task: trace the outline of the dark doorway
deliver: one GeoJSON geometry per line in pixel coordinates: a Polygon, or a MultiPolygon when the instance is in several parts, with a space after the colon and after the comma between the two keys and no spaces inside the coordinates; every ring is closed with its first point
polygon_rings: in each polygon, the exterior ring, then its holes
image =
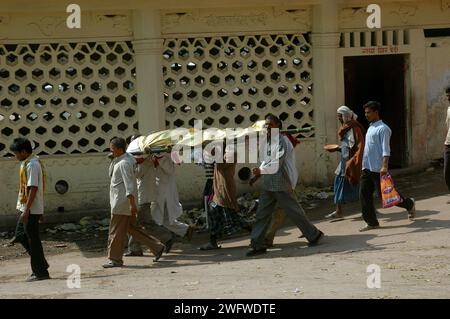
{"type": "Polygon", "coordinates": [[[400,168],[407,165],[407,121],[405,91],[405,55],[379,55],[377,56],[366,56],[344,57],[345,97],[345,103],[349,107],[358,115],[358,119],[367,129],[369,124],[364,115],[363,105],[370,100],[375,100],[381,103],[382,107],[381,116],[383,120],[392,130],[390,168],[400,168]]]}

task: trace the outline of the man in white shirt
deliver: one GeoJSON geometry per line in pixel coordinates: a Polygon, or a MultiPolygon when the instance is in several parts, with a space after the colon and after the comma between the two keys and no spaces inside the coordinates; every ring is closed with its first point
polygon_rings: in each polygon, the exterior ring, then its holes
{"type": "MultiPolygon", "coordinates": [[[[137,224],[144,227],[147,233],[165,243],[166,249],[166,253],[170,252],[174,239],[172,233],[165,228],[156,224],[153,220],[151,214],[151,202],[155,201],[156,176],[156,172],[152,158],[148,156],[134,156],[137,164],[135,169],[137,181],[138,203],[137,224]]],[[[143,256],[143,251],[142,246],[139,241],[134,239],[133,236],[129,236],[128,249],[124,256],[143,256]]],[[[135,136],[131,138],[133,140],[138,137],[135,136]]]]}
{"type": "Polygon", "coordinates": [[[109,174],[111,178],[110,185],[111,220],[110,224],[108,244],[108,257],[109,261],[103,265],[104,268],[121,267],[124,263],[122,258],[125,241],[128,233],[140,242],[149,247],[155,257],[154,261],[158,261],[166,247],[157,239],[148,235],[139,228],[136,224],[137,206],[136,207],[137,189],[137,182],[135,172],[135,168],[136,162],[132,155],[126,153],[126,141],[122,138],[115,138],[111,140],[110,147],[113,156],[113,160],[110,165],[109,174]]]}
{"type": "Polygon", "coordinates": [[[155,200],[152,204],[151,209],[152,218],[157,224],[164,227],[175,234],[190,241],[192,238],[195,226],[186,224],[177,220],[183,214],[183,208],[180,202],[177,188],[175,170],[175,164],[170,153],[162,153],[152,157],[153,159],[156,171],[156,187],[155,200]]]}
{"type": "MultiPolygon", "coordinates": [[[[444,174],[446,183],[449,190],[450,192],[450,105],[447,110],[446,124],[447,126],[447,134],[445,142],[444,163],[444,174]]],[[[450,87],[449,85],[446,89],[446,94],[449,104],[450,102],[450,87]]]]}
{"type": "Polygon", "coordinates": [[[20,216],[18,220],[14,242],[20,242],[29,254],[31,258],[32,275],[26,280],[30,282],[40,280],[50,279],[48,271],[49,265],[45,258],[42,245],[39,234],[39,222],[42,218],[44,211],[44,200],[43,196],[44,192],[45,179],[45,175],[39,158],[32,153],[32,149],[31,142],[24,138],[15,138],[10,148],[18,160],[22,162],[19,173],[19,194],[17,204],[17,209],[20,216]]]}

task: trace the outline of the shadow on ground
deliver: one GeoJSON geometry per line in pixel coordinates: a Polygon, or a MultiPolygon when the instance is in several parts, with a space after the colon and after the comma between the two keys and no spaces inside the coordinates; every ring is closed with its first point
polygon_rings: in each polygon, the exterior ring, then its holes
{"type": "MultiPolygon", "coordinates": [[[[62,232],[51,235],[47,233],[42,234],[43,244],[47,254],[52,255],[74,251],[80,251],[85,258],[93,258],[106,255],[108,232],[103,230],[98,232],[82,234],[78,233],[68,233],[62,232]]],[[[310,254],[363,249],[375,249],[367,245],[367,241],[376,235],[356,234],[351,234],[343,236],[334,236],[330,234],[318,248],[307,248],[304,238],[298,242],[278,245],[267,254],[258,258],[270,258],[296,256],[306,256],[310,254]]],[[[230,261],[245,258],[246,246],[237,248],[223,248],[217,251],[204,252],[195,249],[208,240],[208,233],[196,233],[192,242],[175,243],[174,250],[183,249],[180,253],[168,255],[158,263],[158,267],[163,267],[167,265],[173,266],[177,260],[195,260],[213,263],[224,261],[230,261]]],[[[402,194],[409,197],[414,197],[417,201],[447,194],[447,190],[440,170],[432,172],[427,172],[395,178],[396,185],[402,194]]],[[[397,227],[413,228],[412,232],[426,232],[450,227],[450,222],[446,221],[433,220],[432,216],[438,213],[438,211],[423,210],[417,212],[417,221],[397,227]]],[[[322,220],[324,216],[334,210],[333,198],[323,200],[314,200],[315,208],[305,210],[308,216],[313,221],[322,220]]],[[[376,206],[380,213],[379,217],[384,228],[396,228],[396,226],[385,225],[403,219],[407,220],[406,212],[402,211],[393,213],[387,213],[380,209],[380,201],[378,197],[376,206]]],[[[344,215],[353,215],[347,218],[365,225],[360,216],[360,204],[356,202],[344,206],[344,215]]],[[[27,256],[22,247],[18,244],[14,247],[7,247],[12,251],[5,251],[3,259],[8,259],[27,256]]],[[[277,237],[289,235],[286,230],[282,229],[277,233],[277,237]]],[[[284,227],[293,226],[287,220],[284,227]]],[[[8,240],[2,240],[0,244],[5,244],[8,240]]],[[[43,230],[48,225],[43,225],[43,230]]]]}

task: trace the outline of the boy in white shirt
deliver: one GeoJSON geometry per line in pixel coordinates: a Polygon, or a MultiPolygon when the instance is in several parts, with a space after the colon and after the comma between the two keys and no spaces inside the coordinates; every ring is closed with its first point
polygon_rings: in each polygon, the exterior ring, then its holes
{"type": "Polygon", "coordinates": [[[29,282],[41,280],[50,279],[48,271],[49,265],[45,258],[41,241],[39,234],[39,221],[42,219],[44,211],[44,198],[45,176],[42,164],[37,156],[33,154],[31,143],[27,138],[15,138],[10,149],[21,163],[19,174],[19,192],[17,204],[17,210],[20,215],[17,224],[15,238],[14,242],[20,242],[29,254],[31,258],[31,263],[32,273],[27,280],[29,282]]]}

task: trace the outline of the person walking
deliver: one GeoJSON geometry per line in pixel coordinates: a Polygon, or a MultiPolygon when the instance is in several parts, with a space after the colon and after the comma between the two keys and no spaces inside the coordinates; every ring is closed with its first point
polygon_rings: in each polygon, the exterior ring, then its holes
{"type": "MultiPolygon", "coordinates": [[[[289,134],[284,133],[280,135],[286,141],[287,153],[290,155],[286,157],[286,162],[287,174],[291,183],[292,189],[294,196],[296,196],[295,189],[297,185],[299,174],[296,165],[295,153],[294,148],[300,143],[297,138],[289,134]]],[[[276,208],[272,216],[271,222],[266,233],[265,239],[266,245],[269,248],[274,246],[274,241],[277,231],[284,225],[286,216],[284,212],[280,207],[276,207],[276,208]]],[[[260,175],[251,179],[249,184],[251,186],[262,176],[260,175]]]]}
{"type": "Polygon", "coordinates": [[[45,257],[39,233],[39,222],[43,219],[44,209],[44,196],[46,177],[43,165],[40,159],[33,153],[31,142],[25,138],[15,138],[9,149],[14,153],[16,159],[21,162],[19,173],[19,191],[17,205],[16,207],[19,215],[17,223],[14,242],[20,242],[26,250],[30,257],[32,273],[27,280],[29,282],[51,279],[48,271],[49,265],[45,257]]]}
{"type": "Polygon", "coordinates": [[[309,242],[310,246],[317,245],[324,235],[323,232],[318,229],[308,220],[303,209],[295,197],[292,188],[292,184],[289,178],[288,168],[289,158],[292,156],[293,152],[288,153],[288,141],[279,135],[279,131],[282,127],[281,119],[270,113],[266,118],[267,140],[264,144],[264,157],[261,166],[253,169],[253,175],[257,178],[262,174],[262,187],[255,222],[252,228],[251,237],[251,248],[246,255],[250,257],[266,253],[267,249],[265,238],[275,208],[277,203],[300,230],[309,242]],[[277,141],[272,146],[273,141],[277,141]]]}
{"type": "MultiPolygon", "coordinates": [[[[449,106],[447,110],[446,122],[447,128],[447,134],[445,142],[444,159],[444,175],[447,187],[449,187],[448,188],[450,192],[450,87],[449,85],[446,89],[446,96],[449,103],[449,106]]],[[[450,201],[447,202],[450,204],[450,201]]]]}
{"type": "MultiPolygon", "coordinates": [[[[151,202],[155,200],[155,183],[156,177],[153,162],[150,156],[145,157],[137,156],[135,158],[137,164],[136,171],[138,199],[137,225],[142,226],[146,232],[164,243],[166,247],[165,253],[169,253],[174,242],[174,237],[171,231],[163,227],[156,224],[151,215],[151,202]]],[[[128,250],[123,256],[143,256],[143,249],[141,243],[132,236],[129,235],[128,250]]]]}
{"type": "Polygon", "coordinates": [[[340,106],[337,111],[337,116],[341,126],[338,132],[341,144],[338,148],[326,149],[330,152],[340,152],[340,160],[335,172],[334,187],[335,196],[334,201],[336,209],[333,213],[326,215],[326,218],[337,218],[339,219],[344,217],[342,206],[349,202],[354,202],[359,200],[360,177],[361,177],[363,155],[364,151],[364,137],[363,133],[364,129],[362,125],[357,121],[357,115],[351,109],[346,106],[340,106]]]}
{"type": "Polygon", "coordinates": [[[211,209],[208,210],[208,221],[210,237],[209,242],[198,249],[205,250],[219,249],[220,247],[217,242],[221,238],[239,233],[244,229],[250,230],[251,228],[239,215],[240,208],[237,202],[236,191],[236,185],[234,177],[236,168],[236,153],[229,148],[222,146],[225,150],[223,158],[223,161],[214,163],[213,180],[213,198],[211,202],[211,209]]]}
{"type": "MultiPolygon", "coordinates": [[[[360,230],[362,232],[380,227],[375,210],[373,195],[375,190],[381,193],[380,178],[388,173],[389,158],[391,153],[390,142],[392,131],[381,119],[380,115],[381,107],[380,103],[375,101],[370,101],[364,105],[365,115],[370,124],[366,134],[365,145],[363,156],[360,195],[363,220],[368,224],[360,230]]],[[[415,200],[412,198],[406,198],[401,195],[402,202],[396,206],[407,209],[409,219],[414,219],[415,215],[415,200]]]]}
{"type": "Polygon", "coordinates": [[[153,156],[153,160],[156,171],[156,192],[155,196],[156,200],[152,204],[151,211],[153,219],[157,224],[163,226],[180,237],[184,237],[189,240],[191,240],[195,229],[193,225],[188,225],[182,222],[178,221],[178,218],[183,214],[183,208],[179,200],[179,196],[176,183],[175,166],[170,153],[164,153],[153,156]]]}
{"type": "Polygon", "coordinates": [[[127,147],[126,142],[123,138],[113,138],[110,143],[110,147],[113,158],[109,168],[110,184],[110,193],[111,219],[109,231],[108,246],[108,262],[102,265],[105,268],[119,267],[123,266],[123,253],[125,241],[128,233],[138,241],[149,247],[154,256],[154,262],[159,260],[166,247],[159,240],[152,236],[147,235],[137,224],[137,182],[135,172],[135,168],[136,162],[132,155],[126,152],[127,147]]]}

